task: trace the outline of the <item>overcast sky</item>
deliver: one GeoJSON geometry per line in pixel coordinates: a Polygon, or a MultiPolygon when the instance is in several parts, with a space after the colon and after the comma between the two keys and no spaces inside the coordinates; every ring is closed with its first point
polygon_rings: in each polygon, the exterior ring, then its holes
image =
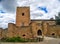
{"type": "Polygon", "coordinates": [[[9,22],[10,23],[15,23],[16,19],[15,21],[16,17],[16,7],[19,6],[19,7],[24,6],[29,6],[30,8],[30,18],[33,19],[47,19],[54,18],[55,14],[57,17],[58,12],[60,12],[60,0],[0,0],[0,27],[1,27],[5,28],[9,26],[7,26],[9,22]]]}

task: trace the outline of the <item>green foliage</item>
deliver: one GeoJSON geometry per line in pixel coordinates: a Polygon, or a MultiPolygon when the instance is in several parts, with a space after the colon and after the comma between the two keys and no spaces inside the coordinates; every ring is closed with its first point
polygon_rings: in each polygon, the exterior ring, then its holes
{"type": "Polygon", "coordinates": [[[0,41],[4,42],[28,42],[28,41],[22,38],[18,37],[14,37],[10,38],[5,38],[0,41]]]}
{"type": "Polygon", "coordinates": [[[59,18],[56,22],[57,25],[60,25],[60,20],[59,18]]]}
{"type": "Polygon", "coordinates": [[[43,41],[43,38],[40,38],[40,40],[36,38],[37,39],[25,39],[18,37],[13,37],[11,38],[3,38],[2,37],[1,42],[36,42],[43,41]]]}
{"type": "Polygon", "coordinates": [[[60,12],[58,12],[58,16],[55,16],[56,24],[59,25],[60,25],[60,12]]]}

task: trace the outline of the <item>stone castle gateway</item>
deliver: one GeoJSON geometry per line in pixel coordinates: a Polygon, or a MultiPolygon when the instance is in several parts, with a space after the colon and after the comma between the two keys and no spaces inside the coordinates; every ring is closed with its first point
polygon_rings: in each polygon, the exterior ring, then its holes
{"type": "Polygon", "coordinates": [[[17,7],[16,12],[16,24],[10,23],[8,24],[8,28],[4,30],[0,28],[0,38],[9,37],[16,37],[27,38],[31,39],[29,38],[35,38],[47,36],[52,37],[60,37],[60,25],[56,25],[56,24],[55,20],[43,20],[39,19],[41,20],[30,19],[30,7],[17,7]]]}

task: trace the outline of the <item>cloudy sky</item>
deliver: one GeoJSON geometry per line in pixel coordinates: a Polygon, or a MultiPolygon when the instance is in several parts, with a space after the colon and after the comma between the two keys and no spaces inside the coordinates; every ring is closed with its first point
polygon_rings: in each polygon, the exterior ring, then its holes
{"type": "Polygon", "coordinates": [[[16,19],[15,21],[16,17],[16,7],[19,6],[19,7],[24,6],[30,6],[30,18],[33,19],[47,19],[54,18],[55,14],[57,17],[59,10],[60,12],[60,0],[51,0],[53,1],[49,0],[0,0],[0,27],[4,28],[8,27],[8,25],[7,27],[8,23],[15,23],[16,19]]]}

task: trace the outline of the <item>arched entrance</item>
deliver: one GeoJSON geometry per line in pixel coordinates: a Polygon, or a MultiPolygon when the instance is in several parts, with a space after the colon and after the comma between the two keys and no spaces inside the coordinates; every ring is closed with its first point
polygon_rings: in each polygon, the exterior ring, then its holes
{"type": "Polygon", "coordinates": [[[37,33],[38,36],[41,36],[42,35],[42,31],[40,30],[38,30],[37,33]]]}
{"type": "Polygon", "coordinates": [[[37,36],[38,34],[37,39],[38,41],[42,41],[43,40],[42,35],[42,31],[39,29],[37,32],[37,36]]]}

